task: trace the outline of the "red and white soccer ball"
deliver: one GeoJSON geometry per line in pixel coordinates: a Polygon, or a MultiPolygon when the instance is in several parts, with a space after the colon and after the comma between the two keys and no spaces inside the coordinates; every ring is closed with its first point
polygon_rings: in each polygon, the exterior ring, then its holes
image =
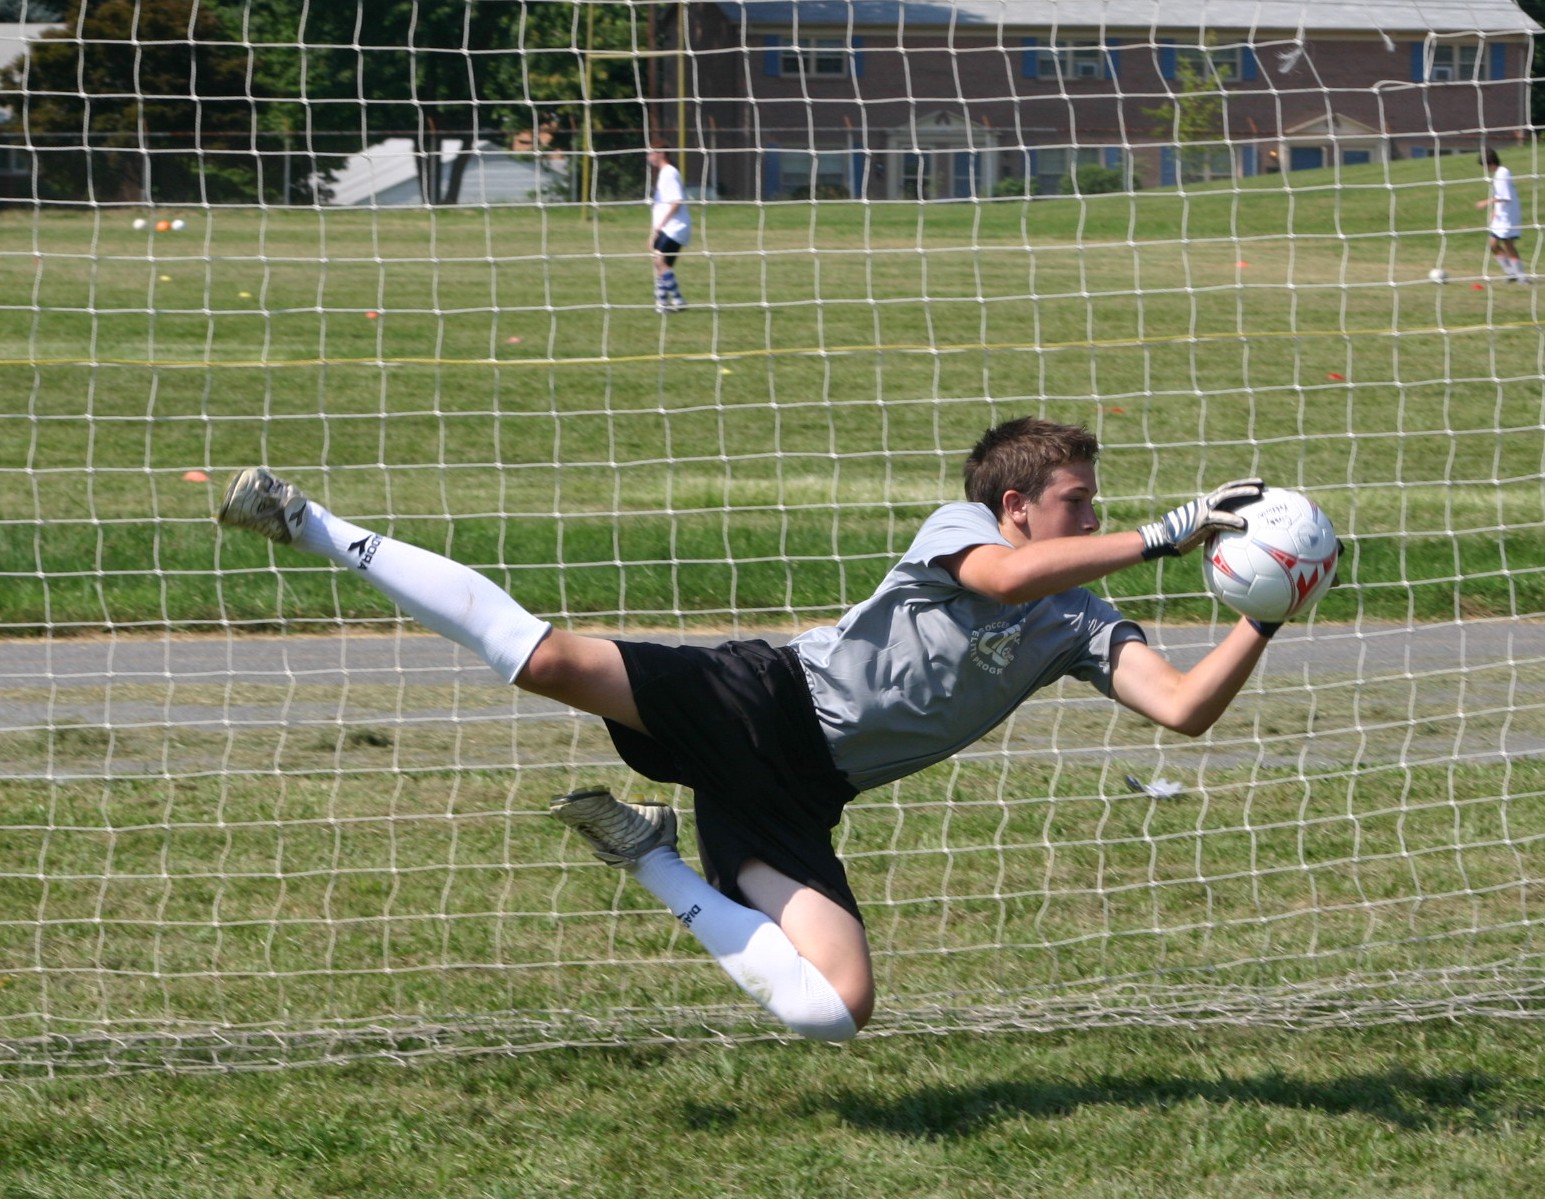
{"type": "Polygon", "coordinates": [[[1229,510],[1247,520],[1245,531],[1216,533],[1206,542],[1203,572],[1206,587],[1217,599],[1239,613],[1266,622],[1282,622],[1315,606],[1332,584],[1339,554],[1338,538],[1332,523],[1319,507],[1302,492],[1268,486],[1258,499],[1229,510]]]}

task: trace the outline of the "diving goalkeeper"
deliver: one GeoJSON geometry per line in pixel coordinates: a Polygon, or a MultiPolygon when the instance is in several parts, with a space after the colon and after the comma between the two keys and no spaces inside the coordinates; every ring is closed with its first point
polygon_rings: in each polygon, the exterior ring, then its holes
{"type": "Polygon", "coordinates": [[[1245,527],[1231,508],[1261,494],[1261,479],[1233,481],[1134,531],[1101,534],[1095,510],[1097,439],[1084,428],[1025,418],[990,428],[965,460],[965,501],[946,503],[926,519],[906,553],[870,596],[829,627],[810,629],[779,649],[761,640],[732,640],[716,647],[676,646],[575,634],[537,618],[476,570],[336,517],[264,468],[249,468],[230,481],[217,520],[334,561],[377,587],[417,622],[480,654],[504,681],[603,718],[622,761],[648,779],[692,790],[703,876],[677,855],[675,812],[663,804],[621,802],[602,789],[557,796],[550,812],[667,906],[741,987],[791,1030],[810,1038],[840,1042],[856,1035],[873,1013],[876,988],[863,919],[830,835],[854,795],[913,773],[968,746],[1005,720],[1030,694],[1064,676],[1074,676],[1167,729],[1198,736],[1219,718],[1250,675],[1276,627],[1244,618],[1190,670],[1181,671],[1148,645],[1141,629],[1086,585],[1154,557],[1184,554],[1215,531],[1245,527]]]}

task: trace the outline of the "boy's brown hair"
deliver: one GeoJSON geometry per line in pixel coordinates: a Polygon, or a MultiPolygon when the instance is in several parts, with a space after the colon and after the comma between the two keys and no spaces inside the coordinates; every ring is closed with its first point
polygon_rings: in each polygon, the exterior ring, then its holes
{"type": "Polygon", "coordinates": [[[1028,417],[1007,421],[987,430],[968,456],[964,465],[965,494],[968,500],[985,504],[996,517],[1001,517],[1003,496],[1010,489],[1024,494],[1031,502],[1038,500],[1056,470],[1072,462],[1096,462],[1099,454],[1099,440],[1083,426],[1067,425],[1028,417]]]}

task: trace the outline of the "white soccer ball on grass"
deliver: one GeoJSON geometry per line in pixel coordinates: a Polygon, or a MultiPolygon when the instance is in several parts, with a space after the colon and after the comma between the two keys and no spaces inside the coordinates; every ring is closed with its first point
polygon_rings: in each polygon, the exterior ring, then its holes
{"type": "Polygon", "coordinates": [[[1442,284],[1448,282],[1448,274],[1446,270],[1440,267],[1434,267],[1428,273],[1428,278],[1432,283],[1442,284]]]}
{"type": "Polygon", "coordinates": [[[1218,600],[1239,613],[1266,622],[1281,622],[1311,609],[1331,587],[1339,556],[1339,540],[1331,521],[1311,499],[1296,490],[1268,487],[1257,500],[1229,509],[1247,522],[1245,531],[1216,533],[1206,542],[1202,573],[1206,587],[1218,600]]]}

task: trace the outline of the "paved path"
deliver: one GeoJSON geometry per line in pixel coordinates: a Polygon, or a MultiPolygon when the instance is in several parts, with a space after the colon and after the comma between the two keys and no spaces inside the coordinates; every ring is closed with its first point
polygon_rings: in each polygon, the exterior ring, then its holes
{"type": "MultiPolygon", "coordinates": [[[[275,724],[274,686],[284,688],[284,719],[356,719],[339,705],[341,693],[362,712],[410,713],[418,721],[518,713],[522,720],[573,719],[568,708],[508,689],[473,655],[433,635],[341,632],[337,634],[137,636],[0,641],[0,734],[45,730],[63,723],[101,726],[224,728],[275,724]]],[[[1273,643],[1259,675],[1263,684],[1290,690],[1300,707],[1320,687],[1328,702],[1349,710],[1354,696],[1363,708],[1355,720],[1338,719],[1341,735],[1378,725],[1417,759],[1446,755],[1474,760],[1545,753],[1545,623],[1495,620],[1415,626],[1288,626],[1273,643]]],[[[1154,634],[1155,644],[1181,665],[1194,661],[1210,645],[1208,629],[1172,627],[1154,634]]],[[[1068,692],[1064,702],[1108,714],[1109,702],[1080,688],[1068,692]]],[[[1094,715],[1093,739],[1068,752],[1098,754],[1106,715],[1094,715]]],[[[1347,761],[1343,745],[1334,756],[1347,761]]]]}

